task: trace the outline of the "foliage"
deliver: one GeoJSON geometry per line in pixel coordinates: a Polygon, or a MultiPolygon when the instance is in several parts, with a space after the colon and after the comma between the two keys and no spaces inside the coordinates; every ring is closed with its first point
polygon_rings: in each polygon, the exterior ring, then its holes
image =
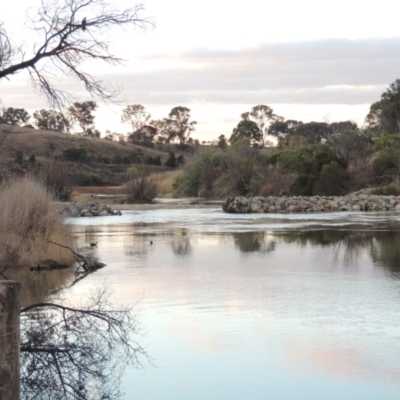
{"type": "Polygon", "coordinates": [[[303,122],[294,120],[288,120],[286,121],[282,120],[278,120],[274,122],[270,126],[269,130],[269,134],[279,139],[279,141],[287,136],[293,136],[297,130],[299,126],[299,125],[303,124],[303,122]]]}
{"type": "Polygon", "coordinates": [[[34,165],[36,162],[36,158],[35,154],[32,154],[30,155],[28,160],[31,165],[34,165]]]}
{"type": "Polygon", "coordinates": [[[19,151],[16,151],[15,156],[15,162],[20,165],[22,165],[24,159],[23,152],[21,150],[17,150],[19,151]]]}
{"type": "Polygon", "coordinates": [[[201,152],[200,156],[191,162],[186,164],[181,175],[175,180],[174,188],[180,193],[190,196],[208,196],[213,194],[214,186],[216,180],[227,168],[225,161],[225,152],[219,149],[206,149],[201,152]]]}
{"type": "Polygon", "coordinates": [[[242,114],[243,116],[247,116],[247,118],[254,121],[259,129],[261,135],[261,139],[258,144],[262,147],[265,147],[267,144],[267,137],[270,133],[269,129],[272,124],[283,120],[283,118],[279,116],[274,113],[272,108],[266,105],[258,105],[253,107],[249,113],[242,114]]]}
{"type": "Polygon", "coordinates": [[[145,169],[141,168],[137,172],[136,176],[132,179],[127,182],[124,186],[124,190],[128,200],[131,203],[152,203],[158,192],[159,183],[158,179],[148,173],[145,169]]]}
{"type": "Polygon", "coordinates": [[[298,195],[309,196],[315,194],[317,189],[315,186],[320,176],[321,171],[325,165],[329,165],[333,162],[345,168],[343,160],[339,159],[330,146],[325,144],[319,144],[305,147],[297,148],[293,150],[284,150],[279,156],[279,162],[286,170],[299,172],[299,174],[291,186],[289,191],[294,195],[298,195]]]}
{"type": "Polygon", "coordinates": [[[334,136],[350,131],[357,131],[358,129],[357,125],[353,122],[349,121],[345,121],[335,122],[330,124],[326,122],[315,122],[315,121],[304,123],[300,121],[293,120],[283,121],[279,120],[270,126],[270,134],[276,136],[279,140],[280,147],[293,147],[293,138],[299,137],[304,139],[307,144],[319,144],[324,140],[328,140],[334,136]]]}
{"type": "Polygon", "coordinates": [[[372,104],[369,113],[366,118],[366,121],[370,128],[392,134],[400,135],[400,80],[398,79],[389,86],[389,87],[381,96],[381,100],[372,104]]]}
{"type": "Polygon", "coordinates": [[[79,147],[70,147],[63,150],[63,158],[68,161],[83,161],[86,159],[87,155],[87,149],[81,146],[79,147]]]}
{"type": "Polygon", "coordinates": [[[176,168],[177,166],[177,161],[176,156],[174,151],[170,151],[169,153],[169,157],[165,163],[165,166],[172,168],[176,168]]]}
{"type": "Polygon", "coordinates": [[[42,183],[49,193],[56,199],[60,201],[70,201],[74,188],[76,184],[76,178],[71,172],[69,167],[56,161],[52,161],[44,165],[40,170],[37,175],[37,180],[42,183]]]}
{"type": "Polygon", "coordinates": [[[34,122],[38,129],[49,130],[57,131],[62,132],[66,131],[68,127],[67,120],[63,114],[54,110],[42,109],[34,112],[33,117],[35,121],[34,122]]]}
{"type": "Polygon", "coordinates": [[[196,121],[190,121],[191,116],[190,113],[190,109],[178,105],[171,110],[167,118],[155,121],[152,122],[152,126],[157,130],[157,140],[161,143],[169,143],[178,142],[182,146],[189,141],[191,132],[195,130],[196,121]]]}
{"type": "Polygon", "coordinates": [[[331,163],[323,165],[318,177],[313,187],[313,194],[323,195],[327,196],[334,195],[343,195],[347,193],[351,188],[352,180],[350,175],[343,166],[334,161],[331,162],[331,163]]]}
{"type": "Polygon", "coordinates": [[[233,130],[232,134],[229,140],[231,144],[239,141],[245,138],[249,139],[250,144],[255,145],[261,142],[262,138],[262,134],[259,128],[255,122],[247,119],[242,119],[238,124],[233,130]]]}
{"type": "Polygon", "coordinates": [[[61,109],[73,96],[66,91],[61,90],[54,86],[52,78],[59,74],[76,78],[92,96],[96,96],[105,100],[115,99],[119,92],[105,83],[85,71],[84,66],[88,61],[101,61],[112,65],[119,64],[121,60],[112,54],[109,41],[101,38],[109,37],[116,28],[123,28],[134,27],[143,29],[152,24],[151,20],[142,17],[143,5],[139,4],[130,8],[122,9],[105,0],[78,0],[52,1],[42,1],[39,9],[30,9],[28,15],[30,28],[35,32],[39,32],[42,36],[41,40],[32,47],[33,53],[23,46],[17,47],[12,44],[10,39],[13,35],[5,30],[4,25],[0,21],[0,78],[11,78],[19,72],[27,70],[31,79],[33,86],[46,96],[51,106],[61,109]]]}
{"type": "Polygon", "coordinates": [[[265,161],[261,156],[259,149],[249,147],[249,140],[243,140],[237,142],[225,150],[217,148],[204,149],[197,158],[186,164],[181,174],[177,179],[175,183],[175,189],[180,193],[191,196],[221,196],[238,194],[243,195],[247,195],[254,191],[254,184],[259,178],[258,174],[259,168],[265,161]]]}
{"type": "Polygon", "coordinates": [[[95,173],[89,172],[79,172],[77,175],[76,180],[77,178],[77,184],[80,186],[97,186],[102,184],[103,182],[101,176],[95,173]]]}
{"type": "Polygon", "coordinates": [[[224,150],[225,149],[228,147],[227,139],[226,139],[225,135],[221,134],[218,138],[217,148],[218,146],[219,148],[224,150]]]}
{"type": "Polygon", "coordinates": [[[160,156],[150,157],[152,156],[146,156],[144,159],[144,163],[148,165],[154,165],[161,166],[161,160],[160,156]]]}
{"type": "MultiPolygon", "coordinates": [[[[30,117],[29,113],[24,109],[22,108],[17,108],[9,107],[5,109],[4,109],[2,113],[2,115],[0,115],[0,123],[3,123],[11,125],[23,126],[27,124],[28,124],[30,117]]],[[[1,64],[0,62],[0,66],[1,68],[1,64]]]]}
{"type": "Polygon", "coordinates": [[[384,133],[375,138],[374,143],[374,147],[376,152],[382,151],[386,151],[392,149],[400,149],[400,136],[395,134],[388,134],[384,133]]]}
{"type": "Polygon", "coordinates": [[[67,112],[71,127],[78,124],[81,129],[80,134],[84,136],[96,137],[99,138],[101,133],[95,129],[93,112],[98,108],[97,104],[93,101],[86,101],[84,102],[74,102],[72,106],[68,107],[67,112]]]}
{"type": "Polygon", "coordinates": [[[361,132],[357,130],[345,130],[333,135],[328,139],[327,143],[331,145],[335,151],[337,156],[343,161],[346,166],[357,161],[357,160],[365,158],[364,156],[369,153],[370,144],[367,138],[361,134],[361,132]]]}
{"type": "Polygon", "coordinates": [[[132,132],[129,138],[134,142],[141,142],[146,135],[145,132],[150,130],[150,128],[141,132],[141,131],[144,126],[148,126],[151,116],[146,110],[144,106],[137,104],[132,105],[127,105],[122,113],[121,122],[124,123],[130,124],[132,128],[132,132]]]}
{"type": "Polygon", "coordinates": [[[393,176],[397,176],[399,172],[400,162],[400,150],[395,148],[388,148],[379,152],[373,161],[372,165],[373,167],[373,171],[377,177],[379,182],[392,181],[393,176]]]}

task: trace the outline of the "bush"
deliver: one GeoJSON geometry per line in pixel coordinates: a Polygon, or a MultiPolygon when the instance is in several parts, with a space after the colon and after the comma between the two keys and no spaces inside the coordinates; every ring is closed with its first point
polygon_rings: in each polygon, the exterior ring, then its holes
{"type": "Polygon", "coordinates": [[[72,193],[76,184],[76,177],[71,173],[69,168],[65,165],[54,161],[47,164],[40,170],[38,174],[36,179],[40,182],[55,199],[62,201],[68,201],[71,199],[72,193]]]}
{"type": "MultiPolygon", "coordinates": [[[[332,171],[335,170],[343,179],[348,176],[343,174],[346,169],[343,161],[338,158],[333,149],[326,145],[321,144],[293,150],[293,153],[297,154],[296,165],[299,174],[290,187],[290,194],[297,196],[311,196],[316,193],[333,191],[336,183],[329,186],[328,179],[336,179],[332,171]],[[319,181],[321,173],[325,166],[331,166],[324,169],[324,177],[319,181]]],[[[347,180],[346,185],[348,184],[347,180]]]]}
{"type": "Polygon", "coordinates": [[[87,156],[87,151],[84,147],[80,146],[81,147],[72,147],[66,148],[63,152],[63,156],[65,160],[72,161],[82,161],[86,160],[87,156]]]}
{"type": "Polygon", "coordinates": [[[82,172],[77,174],[77,184],[80,186],[97,186],[102,184],[102,180],[101,176],[95,173],[84,173],[82,172]]]}
{"type": "Polygon", "coordinates": [[[22,165],[23,161],[23,152],[19,150],[17,152],[16,150],[15,157],[15,162],[20,165],[22,165]]]}
{"type": "Polygon", "coordinates": [[[52,197],[41,183],[27,178],[23,178],[2,186],[0,192],[0,238],[0,263],[5,267],[28,266],[42,261],[48,257],[60,263],[73,262],[73,256],[70,251],[54,245],[49,244],[49,240],[71,247],[71,239],[68,229],[64,224],[62,218],[52,203],[52,197]]]}
{"type": "Polygon", "coordinates": [[[400,163],[400,154],[399,150],[393,149],[388,149],[382,151],[378,153],[377,157],[373,160],[373,170],[376,175],[381,180],[386,178],[390,179],[394,176],[398,174],[398,170],[400,163]]]}
{"type": "Polygon", "coordinates": [[[28,160],[31,165],[34,165],[36,162],[36,158],[35,154],[31,154],[28,160]]]}
{"type": "Polygon", "coordinates": [[[334,195],[342,195],[348,193],[352,184],[352,180],[350,174],[346,171],[344,167],[335,162],[332,162],[323,166],[318,178],[314,185],[313,192],[314,195],[323,195],[327,196],[334,195]]]}
{"type": "Polygon", "coordinates": [[[171,151],[169,153],[169,157],[165,163],[165,166],[172,168],[176,168],[177,166],[177,160],[175,154],[175,152],[171,151]]]}
{"type": "Polygon", "coordinates": [[[136,178],[129,181],[125,184],[124,189],[127,199],[131,203],[151,203],[158,194],[159,182],[155,177],[150,175],[143,169],[139,170],[136,178]]]}

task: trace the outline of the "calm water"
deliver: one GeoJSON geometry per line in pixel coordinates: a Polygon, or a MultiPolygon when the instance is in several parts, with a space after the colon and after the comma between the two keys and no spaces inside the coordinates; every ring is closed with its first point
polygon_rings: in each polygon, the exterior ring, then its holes
{"type": "Polygon", "coordinates": [[[127,212],[121,217],[109,217],[70,219],[70,223],[79,246],[98,256],[107,266],[67,290],[71,302],[83,296],[91,286],[107,282],[113,287],[115,302],[133,304],[146,334],[138,340],[145,346],[155,365],[142,369],[127,369],[122,383],[127,399],[241,399],[304,400],[323,399],[398,400],[400,396],[400,215],[345,213],[310,215],[237,215],[225,214],[216,209],[166,210],[127,212]],[[98,240],[98,248],[90,249],[87,244],[98,240]]]}

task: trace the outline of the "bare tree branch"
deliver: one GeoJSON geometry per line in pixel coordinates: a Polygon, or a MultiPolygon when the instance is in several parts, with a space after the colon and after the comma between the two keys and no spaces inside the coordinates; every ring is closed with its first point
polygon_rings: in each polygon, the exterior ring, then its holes
{"type": "Polygon", "coordinates": [[[21,310],[21,386],[22,398],[59,399],[120,399],[119,382],[126,365],[142,366],[142,361],[151,362],[145,350],[134,339],[140,332],[138,323],[132,312],[132,307],[114,307],[109,300],[110,293],[106,286],[92,292],[88,302],[78,307],[71,307],[65,304],[41,303],[29,306],[21,310]]]}
{"type": "Polygon", "coordinates": [[[155,25],[150,18],[140,16],[144,9],[142,3],[123,10],[115,8],[105,0],[51,0],[43,2],[39,9],[34,11],[34,16],[30,18],[31,28],[42,36],[42,41],[34,46],[32,57],[25,60],[20,49],[12,49],[10,37],[0,22],[0,79],[7,78],[23,70],[27,70],[34,86],[40,93],[46,96],[50,106],[61,108],[71,99],[71,94],[56,88],[51,81],[52,77],[59,74],[73,77],[84,85],[87,91],[92,95],[105,100],[115,100],[119,92],[108,83],[96,78],[81,68],[82,64],[89,60],[99,60],[113,65],[121,63],[121,59],[110,52],[110,44],[106,39],[115,28],[125,29],[131,27],[142,30],[155,25]],[[18,54],[20,59],[16,60],[18,54]]]}

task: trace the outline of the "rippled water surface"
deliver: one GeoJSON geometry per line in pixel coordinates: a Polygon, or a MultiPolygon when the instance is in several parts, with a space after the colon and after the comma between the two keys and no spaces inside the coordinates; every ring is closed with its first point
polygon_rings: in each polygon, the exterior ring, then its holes
{"type": "Polygon", "coordinates": [[[219,207],[214,209],[161,210],[125,212],[124,216],[70,219],[70,223],[78,244],[98,257],[108,265],[67,290],[71,299],[83,296],[91,286],[107,282],[113,286],[115,302],[136,303],[135,309],[146,334],[138,340],[145,346],[155,365],[140,369],[128,369],[123,379],[123,388],[128,399],[254,399],[291,400],[329,399],[398,400],[400,395],[400,218],[397,214],[351,213],[279,215],[267,214],[223,214],[219,207]],[[98,241],[98,248],[88,249],[88,243],[98,241]]]}

